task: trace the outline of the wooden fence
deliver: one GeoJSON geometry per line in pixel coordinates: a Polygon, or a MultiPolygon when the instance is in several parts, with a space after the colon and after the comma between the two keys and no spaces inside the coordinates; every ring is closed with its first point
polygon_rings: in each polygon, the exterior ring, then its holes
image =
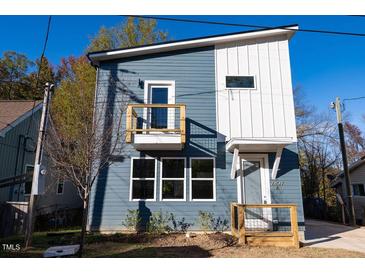
{"type": "Polygon", "coordinates": [[[297,217],[297,206],[293,204],[245,204],[231,203],[231,231],[234,236],[238,238],[240,243],[255,246],[269,246],[292,247],[299,248],[298,224],[297,217]],[[290,229],[280,231],[280,224],[278,220],[273,220],[273,209],[286,209],[287,213],[283,214],[286,219],[290,213],[290,220],[288,224],[283,220],[283,227],[288,227],[290,224],[290,229]],[[248,218],[250,214],[251,219],[248,218]]]}

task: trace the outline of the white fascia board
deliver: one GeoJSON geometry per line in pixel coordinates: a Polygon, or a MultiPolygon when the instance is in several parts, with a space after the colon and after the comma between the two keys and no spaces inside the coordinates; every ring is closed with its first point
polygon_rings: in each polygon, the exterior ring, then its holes
{"type": "Polygon", "coordinates": [[[296,29],[297,31],[299,26],[292,26],[284,29],[273,29],[251,32],[236,34],[215,37],[198,39],[184,41],[172,43],[156,45],[153,45],[142,47],[101,52],[91,53],[89,54],[89,58],[94,62],[122,58],[157,53],[196,47],[212,46],[221,43],[226,43],[257,38],[267,37],[281,35],[286,34],[289,40],[294,34],[296,29]]]}
{"type": "Polygon", "coordinates": [[[232,138],[226,145],[226,150],[231,151],[236,147],[240,145],[253,145],[257,146],[262,145],[271,145],[273,150],[274,148],[275,152],[278,146],[283,146],[295,143],[295,139],[289,137],[287,138],[232,138]]]}

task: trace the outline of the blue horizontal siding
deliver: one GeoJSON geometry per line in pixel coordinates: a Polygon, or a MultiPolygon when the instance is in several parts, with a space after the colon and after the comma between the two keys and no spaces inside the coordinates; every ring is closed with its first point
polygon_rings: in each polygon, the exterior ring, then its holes
{"type": "MultiPolygon", "coordinates": [[[[173,213],[177,219],[185,218],[186,222],[194,224],[192,229],[199,229],[197,223],[198,211],[214,212],[215,217],[230,221],[230,203],[237,201],[236,180],[230,180],[230,168],[233,155],[225,150],[225,143],[218,142],[216,127],[215,67],[214,50],[211,46],[186,51],[177,51],[169,53],[150,55],[100,63],[98,86],[98,102],[107,101],[109,107],[116,110],[125,98],[134,102],[143,102],[144,90],[138,85],[143,80],[175,80],[176,103],[183,103],[187,105],[187,143],[182,151],[137,151],[130,145],[124,145],[122,153],[123,160],[114,163],[102,171],[92,191],[89,218],[89,225],[92,230],[117,230],[122,229],[122,222],[126,215],[128,210],[141,208],[145,211],[155,212],[160,211],[173,213]],[[162,202],[159,197],[160,189],[159,175],[157,178],[156,201],[147,201],[143,203],[129,201],[131,157],[147,156],[159,159],[163,157],[187,157],[187,168],[189,168],[189,157],[216,157],[216,201],[198,202],[190,201],[189,172],[187,172],[186,189],[186,201],[174,202],[162,202]]],[[[294,153],[284,152],[281,166],[294,162],[293,170],[281,174],[279,178],[288,182],[286,186],[286,193],[280,193],[272,192],[273,200],[280,202],[288,200],[299,204],[301,199],[300,194],[300,184],[295,147],[288,149],[294,153]]],[[[161,174],[159,160],[157,166],[157,175],[161,174]]],[[[270,167],[273,163],[274,155],[270,155],[270,167]]],[[[122,124],[125,126],[125,117],[122,124]]]]}

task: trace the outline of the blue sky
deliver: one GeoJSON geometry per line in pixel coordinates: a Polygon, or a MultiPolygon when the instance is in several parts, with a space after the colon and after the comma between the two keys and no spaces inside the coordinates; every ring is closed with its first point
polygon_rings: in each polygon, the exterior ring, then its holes
{"type": "MultiPolygon", "coordinates": [[[[315,105],[318,110],[327,112],[329,103],[337,96],[347,98],[365,96],[365,37],[359,37],[304,33],[296,33],[290,44],[293,86],[300,86],[305,95],[307,102],[315,105]]],[[[46,55],[53,64],[57,65],[62,57],[73,55],[82,55],[89,41],[89,37],[97,32],[100,26],[112,26],[122,21],[124,17],[112,16],[53,16],[51,30],[46,55]]],[[[184,18],[238,23],[274,26],[298,23],[302,29],[321,29],[341,31],[365,33],[365,17],[341,16],[180,16],[184,18]]],[[[0,23],[1,27],[0,32],[1,38],[0,51],[13,50],[26,54],[30,59],[35,59],[40,56],[44,38],[44,34],[48,18],[44,16],[0,16],[0,23]]],[[[158,27],[168,32],[173,39],[179,39],[246,30],[250,28],[173,22],[169,21],[158,21],[158,27]]],[[[365,122],[361,120],[361,115],[365,114],[365,100],[346,102],[346,108],[350,115],[349,119],[365,131],[365,122]]]]}

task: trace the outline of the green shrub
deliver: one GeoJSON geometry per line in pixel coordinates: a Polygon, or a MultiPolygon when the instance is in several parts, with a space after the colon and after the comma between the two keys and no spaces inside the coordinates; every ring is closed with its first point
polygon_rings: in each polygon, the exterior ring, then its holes
{"type": "Polygon", "coordinates": [[[221,217],[215,218],[213,213],[209,212],[201,211],[199,211],[198,223],[203,231],[217,231],[222,232],[228,229],[229,228],[228,221],[229,220],[223,219],[221,217]]]}
{"type": "Polygon", "coordinates": [[[134,231],[138,230],[139,224],[141,223],[141,219],[139,210],[137,209],[135,210],[128,210],[128,214],[127,212],[126,217],[123,222],[122,220],[122,225],[126,227],[129,230],[134,230],[134,231]]]}
{"type": "Polygon", "coordinates": [[[161,211],[159,212],[154,212],[150,217],[150,219],[148,225],[148,231],[152,233],[156,233],[158,234],[167,232],[171,231],[171,227],[169,225],[170,217],[168,213],[163,214],[161,211]]]}
{"type": "Polygon", "coordinates": [[[220,217],[216,218],[218,219],[213,218],[213,230],[216,231],[221,232],[225,231],[229,229],[228,221],[227,219],[223,219],[220,217]]]}
{"type": "Polygon", "coordinates": [[[212,230],[213,228],[212,223],[213,225],[214,219],[214,214],[209,212],[201,211],[199,211],[198,224],[199,224],[201,229],[204,231],[212,230]]]}
{"type": "Polygon", "coordinates": [[[194,224],[185,222],[185,217],[184,217],[179,220],[176,219],[173,213],[171,213],[170,216],[170,220],[172,224],[172,231],[177,232],[181,232],[186,233],[189,228],[189,227],[193,225],[194,224]]]}

